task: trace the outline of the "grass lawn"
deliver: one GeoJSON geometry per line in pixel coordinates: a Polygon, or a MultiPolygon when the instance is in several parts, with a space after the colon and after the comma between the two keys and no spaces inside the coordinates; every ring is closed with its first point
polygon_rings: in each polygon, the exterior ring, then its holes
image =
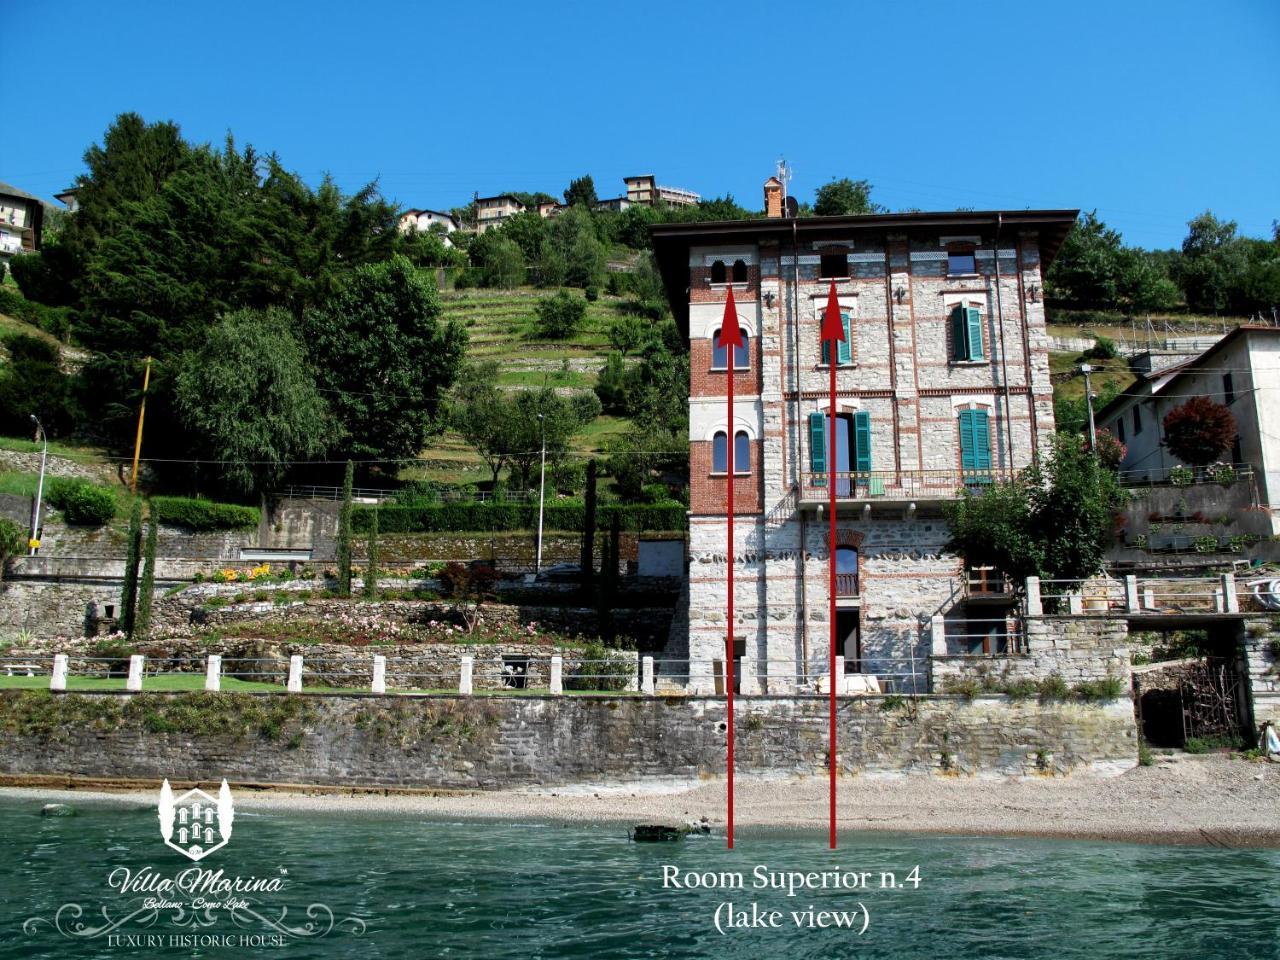
{"type": "MultiPolygon", "coordinates": [[[[1122,357],[1109,360],[1087,360],[1095,371],[1091,376],[1094,394],[1101,394],[1106,386],[1112,384],[1122,391],[1135,382],[1136,378],[1122,357]]],[[[1077,373],[1070,378],[1054,384],[1054,398],[1078,400],[1084,397],[1084,376],[1077,373]]],[[[1050,369],[1051,375],[1075,372],[1084,360],[1078,354],[1064,353],[1050,353],[1050,369]]]]}
{"type": "MultiPolygon", "coordinates": [[[[143,692],[182,692],[204,689],[204,674],[165,674],[145,677],[143,685],[143,692]]],[[[88,692],[125,690],[125,678],[72,677],[68,677],[68,690],[88,692]]],[[[225,692],[264,693],[285,693],[283,684],[241,680],[223,676],[220,689],[225,692]]],[[[31,677],[21,676],[0,676],[0,689],[48,689],[49,679],[48,675],[31,677]]],[[[548,688],[535,689],[476,689],[475,696],[533,696],[549,694],[548,688]]],[[[304,680],[303,693],[336,694],[369,693],[367,688],[316,686],[307,685],[304,680]]],[[[449,695],[457,694],[457,688],[420,689],[388,688],[388,693],[394,695],[416,694],[449,695]]],[[[621,696],[637,696],[636,691],[594,691],[564,690],[564,696],[598,695],[621,696]]]]}

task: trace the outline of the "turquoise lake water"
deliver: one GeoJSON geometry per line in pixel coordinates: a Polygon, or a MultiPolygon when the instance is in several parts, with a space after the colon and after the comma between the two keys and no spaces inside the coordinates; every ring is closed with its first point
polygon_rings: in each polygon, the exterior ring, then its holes
{"type": "MultiPolygon", "coordinates": [[[[230,876],[278,879],[280,891],[251,894],[253,914],[213,910],[206,925],[177,925],[173,908],[146,910],[139,894],[121,894],[107,885],[113,869],[171,877],[195,865],[163,845],[154,810],[78,803],[75,817],[41,818],[38,802],[0,800],[0,958],[126,957],[477,958],[807,958],[1280,958],[1280,851],[849,833],[836,853],[825,849],[823,834],[742,830],[733,852],[716,836],[669,844],[629,844],[623,828],[516,823],[450,823],[406,817],[238,812],[230,842],[197,865],[230,876]],[[770,873],[833,871],[866,873],[869,889],[785,890],[751,889],[757,865],[770,873]],[[743,875],[743,889],[663,889],[664,866],[685,874],[743,875]],[[780,927],[716,930],[714,916],[725,901],[747,912],[780,914],[780,927]],[[326,936],[293,936],[273,931],[262,917],[298,930],[311,903],[327,904],[337,922],[326,936]],[[79,904],[86,928],[100,928],[142,909],[130,921],[95,938],[66,936],[53,923],[64,904],[79,904]],[[808,927],[809,909],[851,915],[856,929],[808,927]],[[899,886],[886,889],[881,872],[893,872],[899,886]]],[[[163,895],[190,921],[187,895],[163,895]]],[[[73,932],[74,908],[63,908],[62,927],[73,932]]]]}

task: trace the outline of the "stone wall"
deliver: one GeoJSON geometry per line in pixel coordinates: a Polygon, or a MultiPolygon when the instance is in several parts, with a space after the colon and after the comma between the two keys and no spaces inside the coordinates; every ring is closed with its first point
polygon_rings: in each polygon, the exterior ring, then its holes
{"type": "MultiPolygon", "coordinates": [[[[117,478],[111,466],[104,464],[82,464],[67,458],[50,454],[46,462],[46,476],[55,476],[84,479],[96,483],[115,482],[117,478]]],[[[24,452],[0,449],[0,470],[39,474],[41,454],[37,452],[24,452]]]]}
{"type": "Polygon", "coordinates": [[[1280,655],[1280,629],[1268,619],[1258,618],[1246,626],[1242,640],[1242,649],[1247,678],[1253,701],[1253,716],[1256,728],[1268,719],[1280,728],[1280,655]]]}
{"type": "Polygon", "coordinates": [[[1127,624],[1126,620],[1099,616],[1059,616],[1029,617],[1024,621],[1026,654],[1004,656],[980,656],[934,655],[931,660],[933,690],[946,691],[948,684],[961,680],[988,677],[1013,681],[1027,679],[1038,681],[1057,674],[1069,685],[1115,677],[1128,684],[1131,666],[1127,624]]]}
{"type": "MultiPolygon", "coordinates": [[[[202,694],[60,695],[13,691],[0,694],[0,773],[243,781],[488,789],[527,784],[547,785],[718,776],[724,771],[726,706],[723,699],[644,697],[255,697],[202,694]],[[214,696],[223,729],[235,729],[243,715],[243,733],[209,735],[199,723],[199,698],[214,696]],[[172,708],[178,732],[154,732],[155,720],[172,708]],[[278,710],[271,737],[260,734],[262,710],[278,710]]],[[[840,704],[843,774],[878,773],[1029,775],[1077,772],[1116,773],[1136,765],[1137,746],[1132,709],[1127,700],[1101,706],[1014,704],[1003,698],[928,698],[890,707],[880,698],[857,698],[840,704]]],[[[759,698],[738,703],[735,750],[739,775],[824,774],[828,706],[823,698],[759,698]]]]}

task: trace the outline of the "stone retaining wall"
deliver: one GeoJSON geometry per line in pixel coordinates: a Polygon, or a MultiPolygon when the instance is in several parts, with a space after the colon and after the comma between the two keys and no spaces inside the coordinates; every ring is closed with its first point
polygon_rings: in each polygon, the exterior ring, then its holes
{"type": "MultiPolygon", "coordinates": [[[[718,776],[724,771],[726,705],[724,699],[643,697],[238,697],[208,694],[115,696],[13,692],[0,693],[0,773],[272,782],[490,789],[511,786],[718,776]],[[212,734],[183,726],[197,724],[201,697],[214,697],[223,730],[242,728],[240,734],[212,734]],[[261,733],[261,710],[280,709],[268,736],[261,733]]],[[[1126,699],[1102,706],[1014,704],[1003,698],[929,698],[902,702],[860,697],[840,704],[841,766],[844,773],[1031,775],[1077,772],[1117,773],[1136,765],[1137,745],[1131,704],[1126,699]]],[[[767,697],[738,701],[735,748],[739,774],[824,774],[828,706],[823,698],[767,697]]]]}
{"type": "Polygon", "coordinates": [[[1061,616],[1027,617],[1024,623],[1026,654],[999,656],[932,656],[931,663],[933,690],[944,691],[949,684],[959,680],[990,678],[1012,681],[1027,679],[1039,681],[1056,674],[1069,684],[1115,677],[1128,682],[1131,667],[1127,623],[1122,619],[1099,616],[1061,616]]]}

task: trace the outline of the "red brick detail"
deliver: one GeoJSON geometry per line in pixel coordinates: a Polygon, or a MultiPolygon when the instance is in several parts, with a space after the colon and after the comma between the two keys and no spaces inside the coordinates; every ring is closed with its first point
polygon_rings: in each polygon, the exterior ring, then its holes
{"type": "MultiPolygon", "coordinates": [[[[711,339],[699,337],[690,341],[690,397],[727,396],[727,370],[712,370],[713,345],[711,339]]],[[[749,369],[735,369],[735,395],[747,396],[758,395],[762,392],[761,355],[760,338],[753,334],[748,339],[749,369]]]]}
{"type": "MultiPolygon", "coordinates": [[[[727,477],[723,474],[712,474],[712,444],[708,440],[690,443],[690,512],[695,515],[725,515],[727,511],[727,477]]],[[[762,513],[763,496],[761,467],[762,457],[762,446],[759,440],[751,442],[751,475],[739,475],[734,480],[735,515],[749,515],[762,513]]]]}
{"type": "MultiPolygon", "coordinates": [[[[711,266],[697,266],[690,269],[690,302],[694,303],[725,302],[727,283],[713,286],[711,282],[711,266]]],[[[754,301],[758,299],[760,276],[758,264],[749,264],[747,268],[747,279],[745,283],[739,282],[732,284],[736,301],[754,301]]],[[[735,258],[726,256],[725,261],[727,279],[732,277],[732,268],[735,258]]]]}

